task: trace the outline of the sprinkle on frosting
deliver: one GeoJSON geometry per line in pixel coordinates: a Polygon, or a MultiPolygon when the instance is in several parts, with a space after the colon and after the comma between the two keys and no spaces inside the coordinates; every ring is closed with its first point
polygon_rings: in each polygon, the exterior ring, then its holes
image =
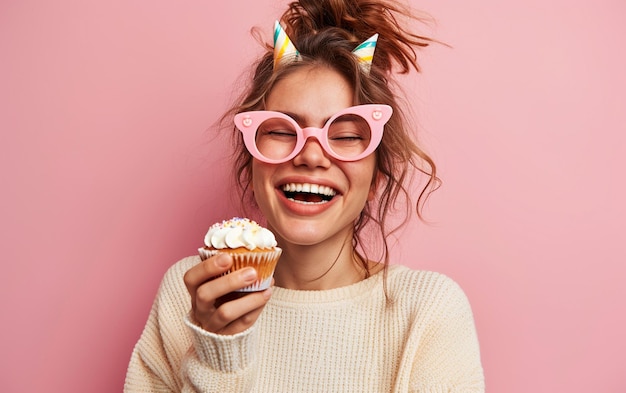
{"type": "Polygon", "coordinates": [[[207,247],[218,249],[233,248],[239,248],[244,247],[250,250],[254,250],[255,248],[268,249],[278,245],[272,232],[267,229],[262,227],[257,223],[247,218],[234,217],[234,218],[217,223],[210,227],[205,237],[204,242],[207,247]]]}

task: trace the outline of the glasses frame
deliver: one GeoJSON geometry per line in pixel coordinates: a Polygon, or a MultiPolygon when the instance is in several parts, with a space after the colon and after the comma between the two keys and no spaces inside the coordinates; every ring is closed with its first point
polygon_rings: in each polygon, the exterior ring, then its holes
{"type": "Polygon", "coordinates": [[[317,140],[328,155],[338,160],[345,161],[357,161],[367,156],[376,150],[382,139],[385,124],[389,121],[393,111],[391,106],[383,104],[364,104],[346,108],[333,115],[325,124],[323,128],[309,127],[302,128],[293,118],[281,112],[271,111],[249,111],[236,114],[234,118],[235,127],[243,134],[244,143],[247,149],[253,157],[265,163],[276,164],[287,162],[300,153],[309,138],[313,137],[317,140]],[[371,132],[370,145],[360,154],[353,157],[340,156],[333,152],[328,143],[328,131],[331,124],[342,115],[357,115],[364,119],[369,125],[371,132]],[[259,151],[256,145],[255,139],[258,128],[264,121],[273,118],[282,119],[290,123],[296,132],[297,138],[295,148],[286,158],[276,159],[268,158],[259,151]]]}

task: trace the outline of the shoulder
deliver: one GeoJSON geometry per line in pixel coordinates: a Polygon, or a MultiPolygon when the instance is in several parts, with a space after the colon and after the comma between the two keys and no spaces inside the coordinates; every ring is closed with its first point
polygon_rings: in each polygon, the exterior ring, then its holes
{"type": "Polygon", "coordinates": [[[392,301],[401,303],[410,304],[418,307],[443,306],[446,304],[464,307],[468,307],[468,301],[464,292],[457,282],[451,278],[441,273],[430,271],[416,270],[400,265],[394,265],[389,268],[387,285],[390,297],[392,301]]]}
{"type": "Polygon", "coordinates": [[[447,290],[456,291],[461,290],[460,286],[451,278],[444,274],[432,271],[421,270],[417,270],[401,265],[393,265],[389,267],[388,278],[390,283],[397,287],[404,287],[404,289],[435,290],[447,290]]]}

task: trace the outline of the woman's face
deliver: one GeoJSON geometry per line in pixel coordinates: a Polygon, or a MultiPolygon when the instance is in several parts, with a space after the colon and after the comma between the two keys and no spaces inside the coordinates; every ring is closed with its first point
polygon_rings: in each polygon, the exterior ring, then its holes
{"type": "MultiPolygon", "coordinates": [[[[337,160],[326,154],[317,140],[310,137],[300,153],[291,160],[281,164],[269,164],[253,159],[252,168],[252,184],[255,198],[270,227],[282,244],[313,245],[329,240],[343,240],[352,234],[354,224],[368,199],[372,199],[375,191],[373,179],[376,162],[374,153],[358,161],[346,162],[337,160]],[[291,192],[301,188],[303,192],[291,192]]],[[[301,127],[323,127],[326,121],[337,112],[353,105],[352,87],[337,71],[323,67],[300,69],[277,83],[266,99],[266,109],[286,113],[299,122],[301,127]]]]}

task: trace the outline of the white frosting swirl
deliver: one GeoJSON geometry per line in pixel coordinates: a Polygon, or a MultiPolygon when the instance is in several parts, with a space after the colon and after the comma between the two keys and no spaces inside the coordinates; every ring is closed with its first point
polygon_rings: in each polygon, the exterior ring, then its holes
{"type": "Polygon", "coordinates": [[[235,217],[231,219],[212,225],[205,236],[204,241],[205,245],[214,249],[237,248],[245,247],[250,250],[254,250],[256,248],[269,249],[278,245],[272,232],[267,229],[262,227],[254,221],[244,218],[235,217]]]}

